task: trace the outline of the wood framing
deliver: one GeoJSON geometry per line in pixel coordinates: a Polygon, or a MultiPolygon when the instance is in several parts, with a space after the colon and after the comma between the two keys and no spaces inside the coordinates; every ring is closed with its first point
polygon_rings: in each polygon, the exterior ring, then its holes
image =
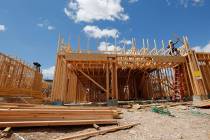
{"type": "Polygon", "coordinates": [[[41,92],[42,88],[42,76],[41,72],[29,66],[22,61],[11,57],[6,55],[2,53],[0,53],[0,97],[22,97],[24,96],[29,97],[33,97],[42,98],[43,96],[41,92]]]}
{"type": "Polygon", "coordinates": [[[110,99],[122,100],[163,99],[161,98],[175,99],[178,97],[181,99],[189,98],[193,96],[200,96],[207,97],[207,92],[210,93],[210,87],[208,83],[210,78],[210,70],[209,65],[210,53],[196,53],[190,49],[186,37],[184,37],[184,45],[179,49],[180,55],[170,55],[170,50],[163,47],[158,51],[156,47],[150,51],[147,47],[143,46],[141,50],[136,49],[136,44],[133,39],[132,46],[129,50],[111,51],[98,51],[100,52],[82,51],[80,47],[78,51],[74,52],[69,44],[64,43],[63,39],[59,39],[56,67],[51,97],[52,101],[58,101],[67,103],[94,102],[102,102],[107,101],[110,99]]]}

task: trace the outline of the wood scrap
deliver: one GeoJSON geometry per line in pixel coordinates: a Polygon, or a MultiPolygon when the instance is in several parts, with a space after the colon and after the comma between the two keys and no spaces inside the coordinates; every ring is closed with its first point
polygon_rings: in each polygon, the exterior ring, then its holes
{"type": "Polygon", "coordinates": [[[10,134],[11,128],[12,127],[6,127],[2,132],[1,130],[0,137],[1,138],[6,137],[10,134]]]}
{"type": "Polygon", "coordinates": [[[59,140],[70,140],[82,138],[86,138],[95,136],[100,135],[102,135],[108,133],[117,131],[125,129],[127,129],[131,128],[140,124],[141,123],[133,123],[131,124],[127,124],[119,126],[109,127],[111,128],[105,128],[100,130],[96,130],[88,132],[85,132],[73,135],[71,133],[71,135],[56,139],[59,140]]]}
{"type": "Polygon", "coordinates": [[[149,108],[153,106],[162,107],[172,107],[181,105],[185,105],[188,106],[192,105],[192,102],[171,102],[167,103],[159,103],[151,104],[139,105],[139,108],[137,109],[142,109],[149,108]]]}
{"type": "Polygon", "coordinates": [[[100,130],[100,126],[96,125],[98,124],[93,124],[93,126],[96,130],[100,130]]]}
{"type": "Polygon", "coordinates": [[[195,104],[193,104],[193,107],[202,108],[210,108],[210,99],[208,100],[206,100],[198,102],[195,104]]]}

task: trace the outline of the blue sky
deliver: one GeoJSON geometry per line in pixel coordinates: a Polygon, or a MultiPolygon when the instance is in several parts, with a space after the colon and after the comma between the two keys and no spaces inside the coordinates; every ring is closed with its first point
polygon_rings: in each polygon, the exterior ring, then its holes
{"type": "Polygon", "coordinates": [[[77,47],[78,36],[80,36],[81,44],[81,49],[87,49],[87,43],[89,39],[89,49],[95,50],[103,48],[103,43],[107,37],[110,47],[114,42],[114,38],[116,38],[119,48],[123,39],[129,47],[132,36],[136,38],[137,45],[138,49],[142,47],[141,42],[142,38],[147,38],[150,40],[156,39],[160,42],[162,40],[168,41],[170,39],[176,40],[175,33],[179,36],[187,35],[189,38],[191,47],[195,47],[200,50],[210,51],[210,0],[58,0],[0,0],[0,52],[21,58],[30,63],[37,61],[41,63],[45,73],[50,74],[53,70],[52,66],[54,66],[55,62],[58,34],[60,33],[67,40],[70,35],[71,45],[75,50],[77,47]]]}

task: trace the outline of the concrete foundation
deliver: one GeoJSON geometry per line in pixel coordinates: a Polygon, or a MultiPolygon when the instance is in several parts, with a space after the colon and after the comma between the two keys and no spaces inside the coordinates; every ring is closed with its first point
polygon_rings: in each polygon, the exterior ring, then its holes
{"type": "Polygon", "coordinates": [[[109,100],[107,102],[107,106],[117,106],[118,104],[118,100],[114,99],[109,100]]]}

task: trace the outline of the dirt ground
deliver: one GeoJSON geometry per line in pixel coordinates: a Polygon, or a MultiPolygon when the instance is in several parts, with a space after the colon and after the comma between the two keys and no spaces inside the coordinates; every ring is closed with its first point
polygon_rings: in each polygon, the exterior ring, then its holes
{"type": "MultiPolygon", "coordinates": [[[[210,109],[201,109],[193,108],[185,106],[177,106],[168,108],[171,113],[174,117],[169,116],[151,112],[151,108],[143,109],[122,109],[123,115],[123,119],[119,120],[120,124],[125,124],[133,122],[138,122],[141,124],[127,130],[123,130],[102,135],[89,138],[91,140],[210,140],[210,109]]],[[[66,127],[44,127],[22,128],[12,128],[12,135],[8,138],[3,138],[3,140],[49,140],[56,139],[63,136],[67,136],[71,134],[79,133],[94,130],[93,126],[70,126],[66,127]]],[[[111,127],[109,126],[102,126],[101,129],[105,127],[111,127]]]]}

